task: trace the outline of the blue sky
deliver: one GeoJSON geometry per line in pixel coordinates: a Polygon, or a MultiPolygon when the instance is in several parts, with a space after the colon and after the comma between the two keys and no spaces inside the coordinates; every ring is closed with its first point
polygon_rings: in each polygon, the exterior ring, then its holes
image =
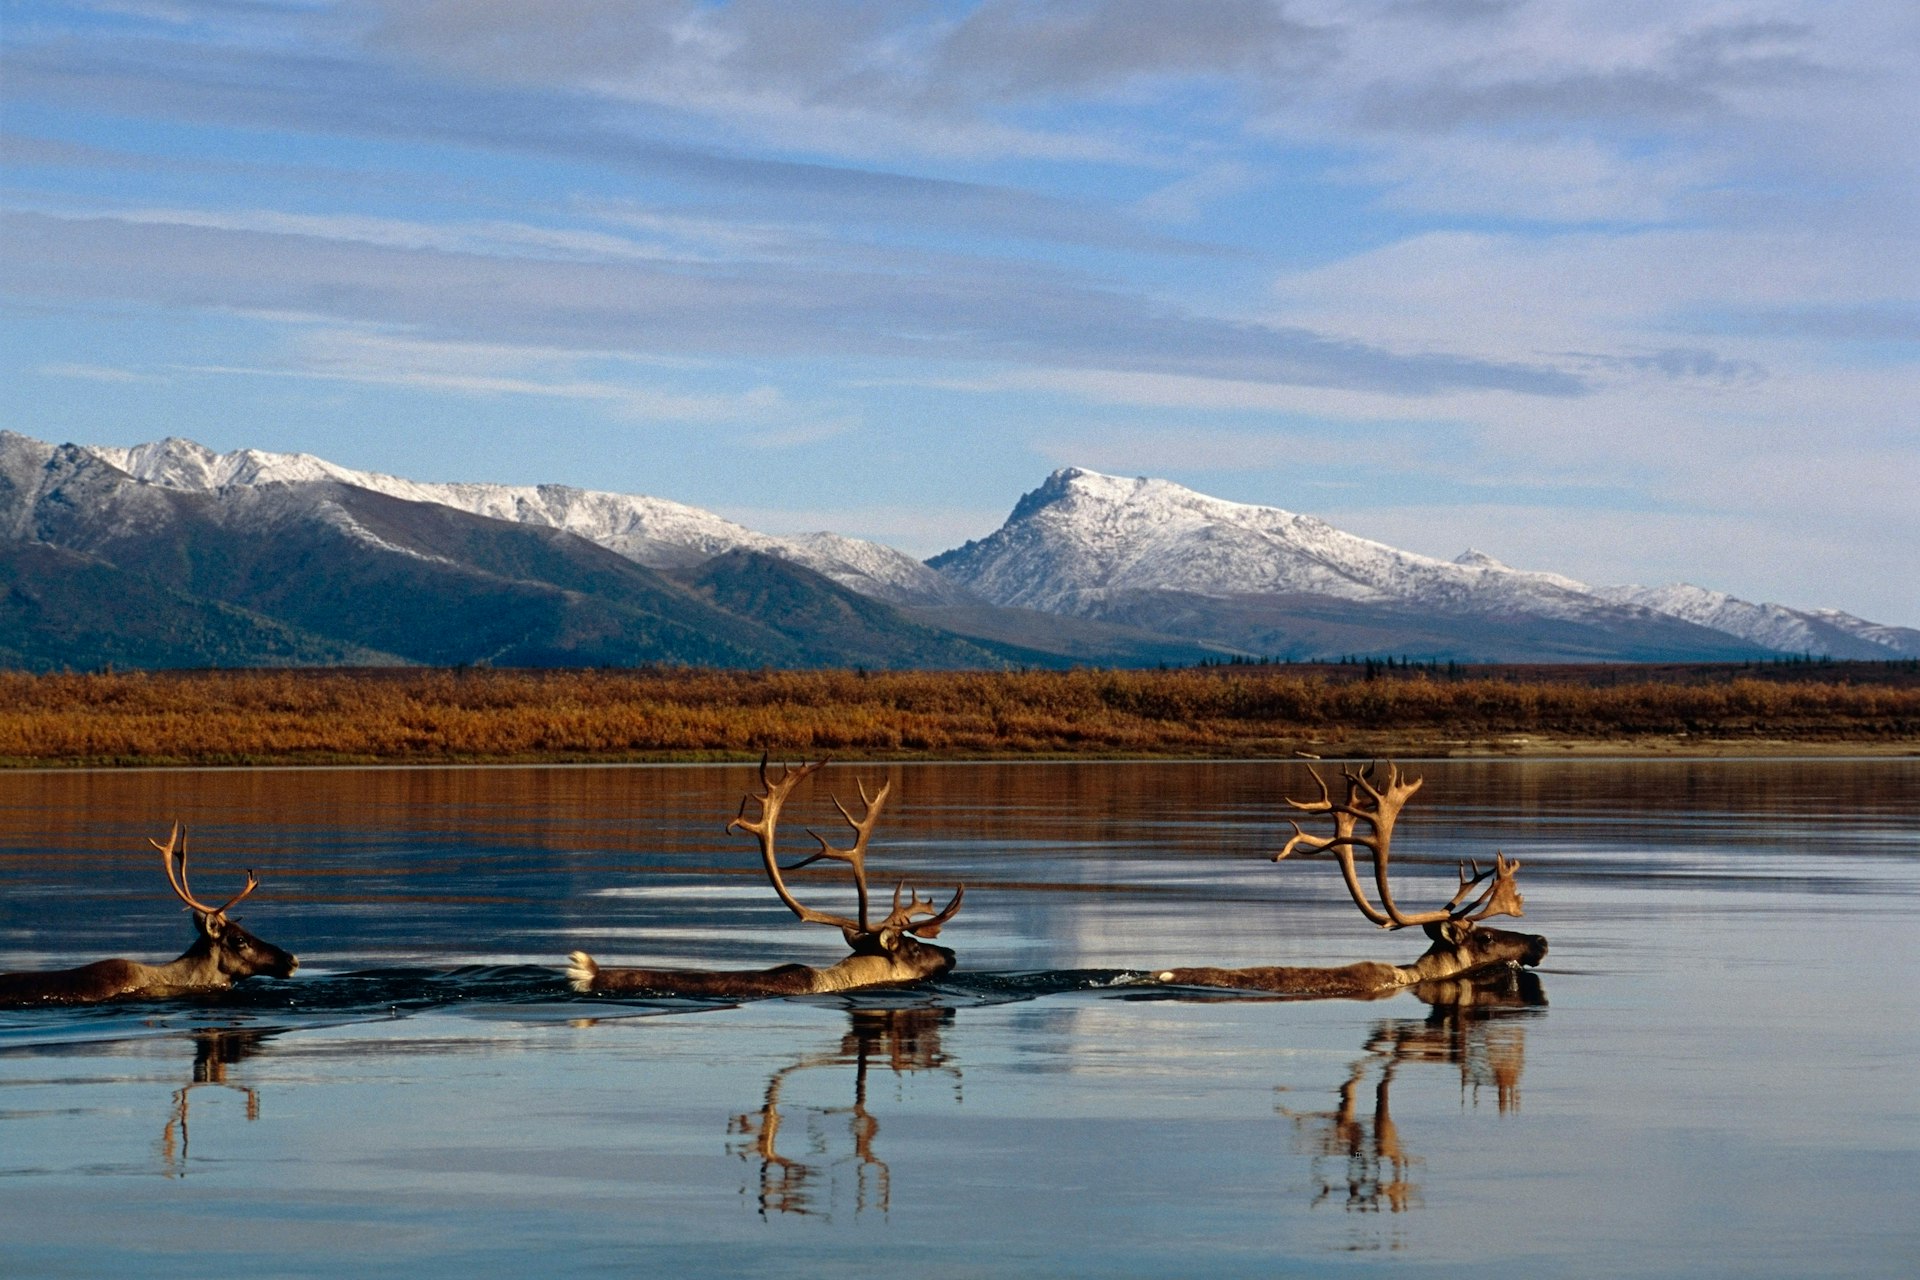
{"type": "Polygon", "coordinates": [[[1221,497],[1315,513],[1355,533],[1447,558],[1467,548],[1597,583],[1691,581],[1744,596],[1920,627],[1920,234],[1920,10],[1909,3],[1187,0],[753,0],[109,0],[0,3],[1,425],[44,439],[120,445],[181,434],[213,447],[300,451],[417,479],[563,483],[680,499],[775,533],[828,528],[928,555],[989,532],[1055,466],[1165,477],[1221,497]]]}

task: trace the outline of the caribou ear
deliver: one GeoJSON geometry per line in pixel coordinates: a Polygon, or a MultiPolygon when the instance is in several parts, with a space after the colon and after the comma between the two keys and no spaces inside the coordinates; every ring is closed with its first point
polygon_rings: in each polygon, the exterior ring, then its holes
{"type": "Polygon", "coordinates": [[[1435,940],[1450,946],[1458,947],[1470,939],[1476,927],[1469,921],[1450,920],[1438,921],[1433,926],[1435,940]]]}
{"type": "Polygon", "coordinates": [[[226,922],[221,916],[196,911],[194,914],[196,922],[201,932],[212,941],[220,941],[226,926],[226,922]]]}

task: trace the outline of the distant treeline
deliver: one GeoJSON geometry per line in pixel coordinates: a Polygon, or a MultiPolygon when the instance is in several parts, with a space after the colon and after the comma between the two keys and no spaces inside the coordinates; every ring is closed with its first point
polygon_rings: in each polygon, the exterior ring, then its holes
{"type": "Polygon", "coordinates": [[[938,672],[639,670],[269,670],[0,676],[0,761],[14,765],[704,759],[749,755],[892,757],[1431,754],[1543,750],[1561,747],[1740,750],[1782,743],[1920,751],[1920,662],[1642,667],[1624,666],[1432,669],[1418,664],[1230,665],[1165,671],[938,672]]]}

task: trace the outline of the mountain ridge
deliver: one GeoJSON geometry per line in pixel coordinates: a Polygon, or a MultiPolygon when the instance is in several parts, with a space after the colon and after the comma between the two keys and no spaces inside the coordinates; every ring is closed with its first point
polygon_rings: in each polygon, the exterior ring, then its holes
{"type": "MultiPolygon", "coordinates": [[[[175,488],[138,480],[101,455],[79,447],[27,444],[0,439],[0,526],[9,590],[0,603],[0,651],[35,654],[35,667],[126,661],[113,653],[152,652],[151,665],[265,664],[368,660],[423,664],[816,666],[833,645],[830,635],[795,637],[782,621],[716,605],[696,587],[556,527],[492,519],[443,504],[410,500],[324,476],[207,488],[175,488]],[[236,615],[290,633],[275,649],[207,639],[153,652],[153,643],[84,646],[77,634],[63,656],[49,652],[50,622],[44,604],[82,566],[102,565],[160,595],[195,635],[231,636],[236,615]]],[[[977,645],[927,629],[794,563],[777,561],[789,598],[836,598],[862,617],[862,651],[874,665],[993,666],[1002,660],[977,645]]],[[[159,636],[153,620],[122,613],[121,631],[159,636]]]]}
{"type": "Polygon", "coordinates": [[[190,440],[172,437],[139,446],[83,446],[141,481],[183,491],[203,492],[224,488],[332,480],[411,501],[430,502],[497,519],[564,529],[654,569],[688,569],[715,555],[742,548],[794,561],[863,594],[895,603],[946,604],[961,602],[954,588],[915,559],[890,547],[825,532],[786,538],[757,532],[712,512],[664,498],[583,489],[559,484],[521,485],[427,482],[343,467],[309,454],[282,454],[246,448],[221,454],[190,440]]]}
{"type": "MultiPolygon", "coordinates": [[[[1847,659],[1920,656],[1920,631],[1876,624],[1833,610],[1812,611],[1752,603],[1694,586],[1594,588],[1564,575],[1513,568],[1478,550],[1444,561],[1348,534],[1313,516],[1208,497],[1166,480],[1120,478],[1069,466],[1017,500],[1008,521],[994,533],[932,558],[928,563],[990,601],[1153,625],[1125,602],[1170,594],[1191,600],[1299,597],[1454,617],[1529,617],[1622,635],[1640,627],[1648,637],[1635,660],[1666,660],[1694,644],[1703,659],[1741,656],[1727,641],[1768,653],[1814,652],[1847,659]]],[[[1244,628],[1214,628],[1209,638],[1259,644],[1244,628]]]]}
{"type": "MultiPolygon", "coordinates": [[[[674,661],[736,665],[1150,665],[1230,657],[1323,658],[1379,654],[1465,661],[1723,661],[1801,653],[1854,659],[1920,656],[1920,631],[1869,622],[1837,610],[1757,605],[1695,585],[1593,587],[1556,573],[1516,569],[1477,549],[1445,561],[1347,533],[1314,516],[1211,497],[1164,479],[1118,477],[1063,466],[1018,499],[999,530],[923,562],[881,544],[824,532],[779,538],[672,500],[551,485],[439,484],[353,470],[314,456],[244,449],[222,454],[179,437],[133,446],[54,445],[0,430],[0,547],[12,595],[0,600],[0,661],[53,663],[54,600],[97,622],[100,611],[51,579],[60,573],[104,585],[110,578],[183,611],[181,663],[263,662],[514,661],[533,664],[674,661]],[[408,610],[405,592],[417,592],[473,630],[465,639],[432,635],[431,610],[408,610]],[[521,627],[501,626],[467,598],[492,601],[521,627]],[[22,547],[57,547],[84,558],[67,561],[22,547]]],[[[164,653],[166,628],[130,620],[118,640],[96,627],[67,652],[164,653]]]]}

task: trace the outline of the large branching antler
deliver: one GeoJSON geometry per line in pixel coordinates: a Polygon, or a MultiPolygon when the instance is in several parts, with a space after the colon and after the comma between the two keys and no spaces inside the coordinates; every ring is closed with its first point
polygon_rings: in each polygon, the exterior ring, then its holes
{"type": "Polygon", "coordinates": [[[826,760],[797,767],[783,766],[779,778],[771,777],[765,755],[760,766],[761,793],[744,797],[739,814],[726,825],[729,832],[738,830],[757,837],[769,879],[782,902],[802,921],[839,927],[850,941],[902,931],[924,937],[936,937],[941,926],[958,912],[965,890],[959,887],[947,907],[935,912],[933,902],[909,891],[903,904],[904,881],[895,888],[890,914],[877,925],[870,924],[869,893],[864,859],[869,840],[892,786],[888,782],[870,797],[863,783],[857,783],[864,806],[864,816],[857,820],[836,796],[833,803],[857,838],[849,848],[838,848],[816,833],[809,831],[820,847],[816,852],[786,868],[781,868],[775,851],[778,816],[789,794],[799,783],[827,764],[826,760]],[[858,900],[858,920],[806,907],[786,886],[781,872],[795,870],[824,859],[846,863],[854,877],[858,900]],[[758,820],[745,818],[747,800],[758,801],[761,812],[758,820]]]}
{"type": "Polygon", "coordinates": [[[764,756],[758,769],[763,792],[743,797],[739,812],[726,826],[728,832],[738,830],[754,836],[759,844],[768,878],[781,901],[803,922],[825,924],[853,931],[865,931],[858,921],[812,909],[795,898],[784,882],[776,853],[776,832],[780,811],[791,791],[802,781],[825,766],[826,760],[794,767],[783,765],[780,778],[770,777],[768,757],[764,756]],[[748,820],[744,814],[748,800],[758,801],[761,813],[757,820],[748,820]]]}
{"type": "Polygon", "coordinates": [[[1403,780],[1396,766],[1388,763],[1384,788],[1374,786],[1371,766],[1362,771],[1342,769],[1348,787],[1345,803],[1335,801],[1319,771],[1308,768],[1320,789],[1320,799],[1307,801],[1286,800],[1296,811],[1329,814],[1335,830],[1328,838],[1309,835],[1294,821],[1294,834],[1274,857],[1276,862],[1299,850],[1309,853],[1331,851],[1339,862],[1345,883],[1358,908],[1371,922],[1390,929],[1448,921],[1474,922],[1493,915],[1521,916],[1523,903],[1513,877],[1521,865],[1497,853],[1494,866],[1483,873],[1476,862],[1459,864],[1459,888],[1444,908],[1406,913],[1395,904],[1390,885],[1389,866],[1392,830],[1405,802],[1420,789],[1422,779],[1403,780]],[[1355,849],[1371,852],[1380,906],[1374,906],[1363,889],[1355,864],[1355,849]],[[1473,891],[1484,883],[1477,897],[1473,891]]]}
{"type": "Polygon", "coordinates": [[[178,897],[192,909],[210,917],[224,917],[225,913],[253,892],[258,882],[252,870],[247,871],[245,885],[240,892],[218,907],[212,907],[198,900],[191,894],[187,884],[187,854],[184,828],[176,821],[166,844],[150,838],[149,843],[162,853],[164,865],[169,882],[178,897]],[[176,858],[179,866],[176,874],[176,858]]]}
{"type": "Polygon", "coordinates": [[[876,795],[869,797],[863,781],[855,780],[865,808],[865,816],[857,821],[837,796],[831,797],[842,817],[857,836],[851,848],[841,849],[833,846],[823,837],[809,828],[808,833],[819,845],[819,851],[786,869],[794,870],[824,859],[847,863],[854,877],[857,891],[859,927],[862,932],[869,931],[869,896],[864,859],[867,845],[881,810],[891,791],[891,782],[884,783],[876,795]]]}

